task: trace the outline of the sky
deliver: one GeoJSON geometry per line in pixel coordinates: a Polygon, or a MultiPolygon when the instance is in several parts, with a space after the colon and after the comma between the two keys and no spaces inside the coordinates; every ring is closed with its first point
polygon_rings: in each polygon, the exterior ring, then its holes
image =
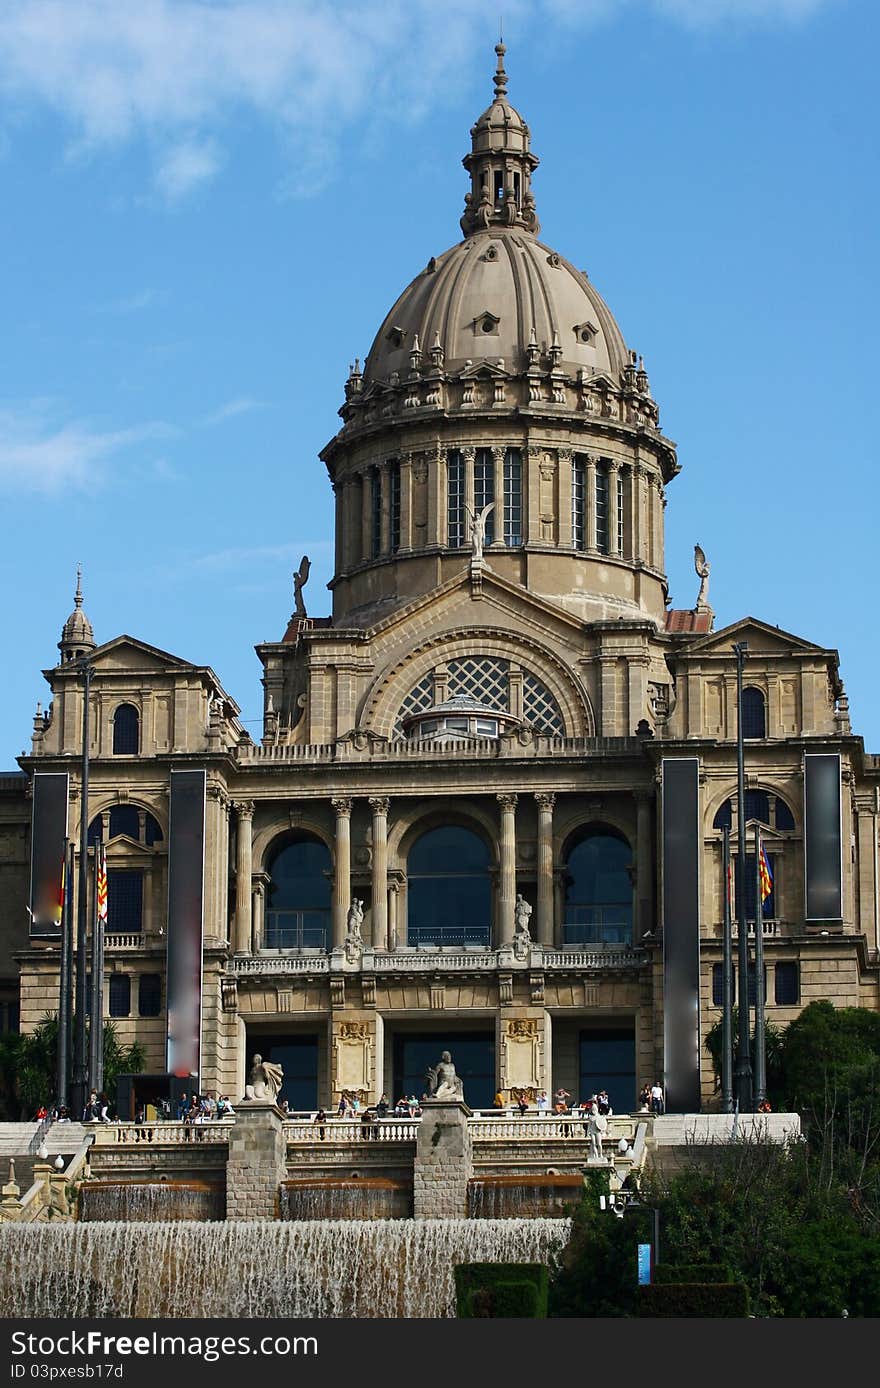
{"type": "Polygon", "coordinates": [[[281,638],[293,606],[292,572],[309,553],[308,614],[330,613],[333,503],[319,451],[335,432],[350,361],[364,357],[391,303],[428,260],[459,240],[470,126],[488,103],[502,14],[510,99],[531,125],[541,239],[590,273],[632,347],[644,355],[665,433],[676,441],[682,472],[667,489],[666,558],[673,606],[695,604],[694,543],[707,553],[716,629],[749,614],[838,652],[855,731],[880,752],[880,657],[872,619],[879,503],[876,461],[878,134],[875,60],[880,14],[875,0],[501,0],[496,8],[462,0],[327,4],[288,0],[4,0],[0,10],[0,289],[3,341],[0,381],[0,569],[7,635],[0,690],[0,771],[30,745],[30,728],[82,565],[86,609],[99,642],[126,633],[215,671],[257,739],[263,702],[255,643],[281,638]]]}

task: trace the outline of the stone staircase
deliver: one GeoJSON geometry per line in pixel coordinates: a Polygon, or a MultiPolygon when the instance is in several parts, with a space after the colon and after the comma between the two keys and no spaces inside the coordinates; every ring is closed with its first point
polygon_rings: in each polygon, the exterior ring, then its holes
{"type": "Polygon", "coordinates": [[[4,1174],[3,1164],[8,1162],[9,1157],[19,1158],[27,1156],[33,1158],[42,1142],[47,1147],[50,1161],[59,1154],[69,1158],[75,1153],[88,1132],[93,1131],[94,1125],[69,1122],[54,1123],[33,1121],[0,1123],[0,1175],[4,1174]]]}

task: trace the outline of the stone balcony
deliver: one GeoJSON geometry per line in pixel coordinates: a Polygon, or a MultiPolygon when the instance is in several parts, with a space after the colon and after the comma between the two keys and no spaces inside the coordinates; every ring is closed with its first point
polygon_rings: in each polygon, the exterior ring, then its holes
{"type": "Polygon", "coordinates": [[[516,970],[563,972],[573,970],[595,972],[637,971],[650,963],[649,951],[632,946],[579,946],[551,948],[533,944],[524,955],[518,956],[511,945],[496,948],[439,948],[430,946],[386,952],[364,949],[359,960],[349,961],[341,949],[327,953],[295,954],[273,953],[235,956],[227,962],[227,974],[237,978],[281,976],[310,976],[342,972],[382,975],[449,973],[482,973],[516,970]]]}

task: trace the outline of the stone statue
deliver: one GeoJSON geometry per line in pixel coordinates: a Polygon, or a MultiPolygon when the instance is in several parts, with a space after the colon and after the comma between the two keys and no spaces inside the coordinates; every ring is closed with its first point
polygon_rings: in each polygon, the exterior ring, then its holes
{"type": "Polygon", "coordinates": [[[598,1105],[594,1103],[591,1107],[590,1115],[586,1126],[590,1147],[590,1159],[603,1159],[602,1141],[608,1131],[608,1119],[599,1112],[598,1105]]]}
{"type": "Polygon", "coordinates": [[[473,197],[471,193],[466,193],[464,198],[465,206],[460,222],[461,229],[466,236],[471,229],[474,219],[473,204],[473,197]]]}
{"type": "Polygon", "coordinates": [[[275,1101],[280,1090],[283,1078],[283,1071],[281,1066],[269,1061],[264,1062],[259,1054],[255,1054],[253,1060],[245,1093],[246,1100],[267,1100],[275,1101]]]}
{"type": "Polygon", "coordinates": [[[536,205],[534,196],[529,190],[523,195],[522,215],[522,220],[526,228],[532,232],[537,233],[539,229],[539,225],[536,212],[536,205]]]}
{"type": "Polygon", "coordinates": [[[463,1087],[461,1078],[457,1076],[449,1051],[443,1051],[439,1063],[434,1067],[430,1067],[426,1074],[426,1097],[436,1099],[454,1099],[463,1100],[463,1087]]]}
{"type": "Polygon", "coordinates": [[[476,210],[474,219],[478,227],[487,228],[491,221],[493,209],[488,191],[485,187],[482,191],[480,202],[476,210]]]}
{"type": "Polygon", "coordinates": [[[701,580],[695,611],[704,611],[709,608],[708,597],[708,588],[710,569],[710,565],[701,547],[697,543],[694,548],[694,555],[695,571],[701,580]]]}
{"type": "Polygon", "coordinates": [[[293,575],[295,607],[295,616],[306,617],[306,609],[302,595],[302,591],[308,579],[310,568],[310,558],[305,554],[301,560],[299,568],[293,575]]]}
{"type": "Polygon", "coordinates": [[[472,521],[471,532],[472,562],[482,562],[487,520],[490,513],[494,508],[495,502],[489,502],[478,514],[465,504],[465,508],[470,516],[472,521]]]}
{"type": "Polygon", "coordinates": [[[517,958],[526,958],[531,941],[530,932],[530,919],[532,912],[532,907],[521,894],[517,894],[514,911],[515,921],[514,952],[517,958]]]}
{"type": "Polygon", "coordinates": [[[361,928],[364,917],[363,902],[360,898],[353,897],[350,905],[347,918],[347,932],[344,944],[345,955],[349,963],[357,963],[363,951],[363,940],[361,928]]]}

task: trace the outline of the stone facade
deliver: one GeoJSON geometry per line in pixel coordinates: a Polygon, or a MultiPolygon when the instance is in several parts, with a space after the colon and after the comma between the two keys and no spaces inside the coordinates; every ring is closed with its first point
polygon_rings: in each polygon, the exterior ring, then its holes
{"type": "MultiPolygon", "coordinates": [[[[26,922],[31,777],[39,770],[70,773],[69,835],[79,843],[84,655],[91,663],[89,824],[100,824],[111,870],[140,885],[137,929],[121,928],[111,909],[106,946],[106,1006],[114,976],[119,1039],[143,1043],[148,1073],[165,1070],[170,773],[193,766],[206,771],[200,1087],[241,1095],[246,1052],[287,1041],[315,1047],[310,1105],[335,1105],[343,1088],[373,1102],[401,1082],[400,1055],[412,1038],[481,1034],[492,1051],[496,1088],[577,1092],[606,1081],[583,1060],[592,1037],[626,1037],[629,1093],[664,1074],[664,934],[660,782],[663,757],[695,757],[699,764],[699,1039],[721,1015],[713,976],[722,954],[721,820],[736,797],[736,642],[748,642],[747,685],[764,721],[746,742],[747,816],[760,820],[774,865],[774,914],[765,927],[768,1020],[785,1025],[812,999],[880,1007],[880,894],[877,881],[880,762],[851,731],[837,654],[751,617],[715,632],[703,577],[693,610],[669,610],[664,565],[664,505],[679,466],[644,369],[589,279],[538,239],[528,127],[508,101],[500,51],[494,101],[474,127],[463,241],[429,262],[390,310],[362,367],[356,361],[346,380],[341,427],[322,453],[335,497],[337,538],[332,615],[304,616],[303,592],[280,640],[259,645],[264,691],[263,735],[254,742],[214,673],[126,635],[96,645],[79,588],[56,666],[45,671],[52,702],[37,714],[21,771],[0,777],[0,959],[4,996],[30,1030],[58,1005],[58,951],[30,944],[26,922]],[[486,904],[474,943],[453,918],[427,942],[418,933],[416,855],[424,834],[446,826],[468,831],[485,849],[486,904]],[[808,918],[805,900],[804,755],[823,751],[841,757],[842,908],[834,920],[808,918]],[[628,900],[576,899],[574,857],[590,835],[627,847],[628,900]],[[322,857],[327,903],[279,908],[279,851],[306,842],[322,857]],[[515,896],[531,905],[530,941],[516,942],[515,896]],[[348,937],[351,899],[365,902],[360,940],[348,937]],[[122,706],[137,732],[134,745],[118,737],[122,706]],[[486,528],[482,546],[472,539],[477,516],[486,528]]],[[[717,1102],[704,1052],[702,1103],[717,1102]]]]}

